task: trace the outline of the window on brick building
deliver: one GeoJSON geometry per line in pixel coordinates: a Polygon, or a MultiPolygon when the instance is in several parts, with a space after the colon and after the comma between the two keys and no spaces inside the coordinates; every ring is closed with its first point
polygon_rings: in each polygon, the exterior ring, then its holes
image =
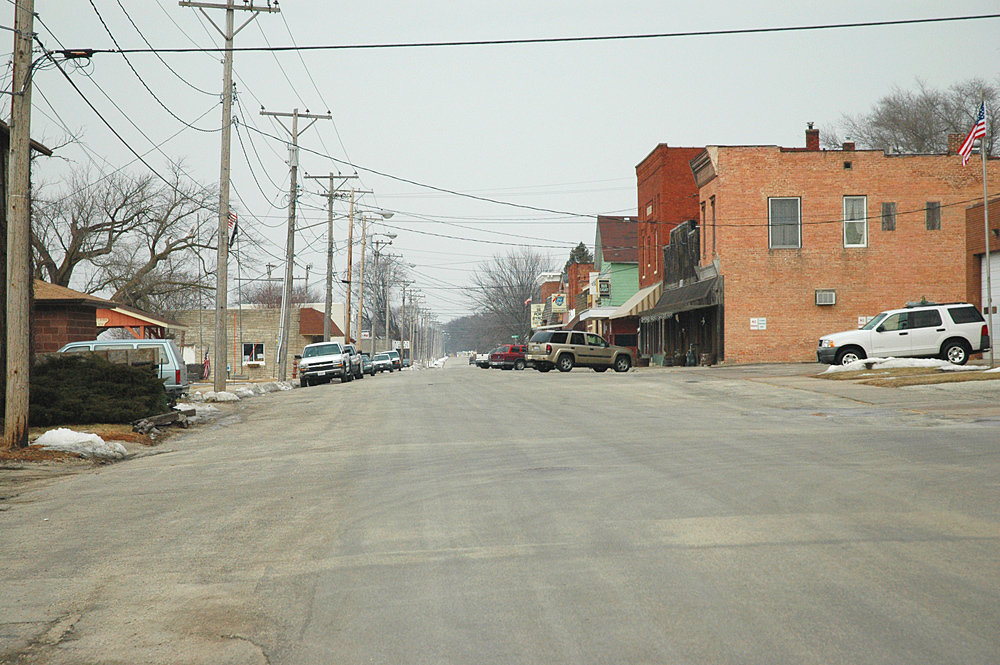
{"type": "Polygon", "coordinates": [[[895,202],[883,202],[882,204],[881,227],[883,231],[894,231],[896,228],[896,215],[897,211],[895,202]]]}
{"type": "Polygon", "coordinates": [[[710,198],[712,229],[712,252],[714,257],[716,251],[716,203],[716,198],[713,194],[710,198]]]}
{"type": "Polygon", "coordinates": [[[797,197],[768,198],[769,216],[769,248],[801,248],[801,199],[797,197]]]}
{"type": "Polygon", "coordinates": [[[265,359],[264,352],[264,343],[242,343],[243,350],[242,354],[243,360],[243,364],[246,365],[251,363],[256,364],[263,364],[265,359]]]}
{"type": "MultiPolygon", "coordinates": [[[[707,246],[707,238],[703,237],[707,228],[706,219],[706,205],[705,201],[701,201],[700,205],[701,215],[701,221],[700,232],[702,235],[701,241],[702,253],[702,258],[706,258],[707,246]]],[[[714,204],[714,196],[713,199],[714,204]]]]}
{"type": "Polygon", "coordinates": [[[926,226],[926,230],[940,230],[941,226],[941,206],[940,202],[926,202],[926,218],[925,222],[926,226]]]}
{"type": "Polygon", "coordinates": [[[867,196],[845,196],[843,200],[844,226],[844,247],[867,247],[867,196]]]}

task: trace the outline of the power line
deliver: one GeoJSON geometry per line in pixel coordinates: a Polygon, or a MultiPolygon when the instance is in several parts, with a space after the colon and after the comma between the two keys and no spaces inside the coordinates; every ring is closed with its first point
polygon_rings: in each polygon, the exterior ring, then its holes
{"type": "MultiPolygon", "coordinates": [[[[394,49],[548,44],[594,42],[628,41],[693,37],[723,36],[798,32],[944,23],[948,22],[971,21],[1000,18],[1000,14],[958,16],[808,25],[725,29],[652,33],[534,38],[513,38],[509,39],[387,43],[262,47],[233,47],[233,51],[257,52],[394,49]]],[[[226,49],[161,48],[154,51],[162,53],[220,52],[226,49]]],[[[94,53],[152,53],[155,49],[98,49],[94,53]]]]}

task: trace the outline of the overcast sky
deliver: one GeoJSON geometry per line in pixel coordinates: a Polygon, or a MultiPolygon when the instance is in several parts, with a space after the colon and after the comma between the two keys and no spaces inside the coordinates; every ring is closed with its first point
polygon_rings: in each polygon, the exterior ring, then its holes
{"type": "MultiPolygon", "coordinates": [[[[549,254],[559,268],[577,242],[594,243],[595,214],[636,214],[635,167],[656,145],[757,144],[803,146],[806,121],[831,126],[844,114],[862,113],[894,86],[913,88],[917,79],[941,88],[972,77],[996,79],[1000,57],[1000,19],[976,21],[781,33],[546,44],[235,53],[239,131],[232,134],[232,202],[261,259],[241,269],[244,279],[264,276],[266,262],[283,266],[288,183],[287,148],[277,139],[286,132],[259,110],[332,112],[333,121],[319,121],[301,136],[300,175],[359,172],[358,187],[375,191],[361,205],[395,212],[378,230],[398,234],[391,249],[402,255],[427,303],[443,322],[468,312],[467,285],[478,263],[525,244],[549,254]],[[405,180],[518,205],[564,212],[559,214],[486,202],[409,184],[405,180]]],[[[283,0],[280,13],[262,13],[236,37],[236,47],[379,44],[664,33],[863,22],[998,13],[996,0],[964,1],[713,2],[546,0],[496,2],[283,0]]],[[[119,54],[98,54],[87,65],[67,69],[80,90],[124,139],[162,174],[177,160],[199,183],[217,183],[219,175],[222,65],[217,52],[127,56],[140,77],[176,116],[208,133],[188,128],[162,108],[119,54]]],[[[35,0],[36,29],[46,48],[115,48],[97,12],[122,48],[159,48],[218,47],[221,39],[199,10],[162,0],[35,0]]],[[[35,166],[34,180],[57,184],[69,166],[88,166],[96,173],[144,169],[56,69],[43,69],[34,75],[32,135],[48,145],[61,145],[70,132],[81,140],[35,166]]],[[[325,204],[315,181],[300,179],[299,228],[296,244],[297,278],[312,264],[309,279],[316,293],[322,293],[325,267],[325,204]]],[[[346,221],[335,224],[336,270],[345,268],[346,221]]],[[[7,27],[13,24],[13,1],[8,0],[7,27]]],[[[206,10],[221,26],[225,12],[206,10]]]]}

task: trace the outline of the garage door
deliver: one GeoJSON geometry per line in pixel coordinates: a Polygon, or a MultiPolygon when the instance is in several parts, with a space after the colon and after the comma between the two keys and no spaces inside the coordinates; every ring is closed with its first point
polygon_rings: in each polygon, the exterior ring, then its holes
{"type": "MultiPolygon", "coordinates": [[[[1000,253],[991,252],[990,257],[990,273],[992,292],[993,312],[996,314],[1000,305],[1000,253]]],[[[987,292],[987,283],[986,262],[981,259],[981,275],[982,311],[985,315],[988,301],[987,292]]],[[[994,323],[1000,322],[994,317],[994,323]]]]}

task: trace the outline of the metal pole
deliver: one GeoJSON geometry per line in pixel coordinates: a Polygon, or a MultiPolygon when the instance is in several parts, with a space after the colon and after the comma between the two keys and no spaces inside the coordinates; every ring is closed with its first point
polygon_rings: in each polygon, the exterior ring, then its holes
{"type": "Polygon", "coordinates": [[[986,138],[984,135],[980,140],[980,151],[982,159],[983,189],[983,200],[984,234],[986,274],[987,306],[987,330],[990,340],[989,363],[991,368],[995,366],[994,351],[995,343],[993,321],[993,307],[990,256],[990,243],[987,184],[987,151],[986,138]]]}
{"type": "Polygon", "coordinates": [[[5,374],[6,385],[4,448],[25,448],[28,444],[30,345],[30,219],[29,173],[30,159],[31,65],[33,33],[34,0],[21,0],[15,4],[15,30],[13,63],[12,98],[8,163],[7,231],[6,316],[6,338],[7,350],[5,374]]]}

